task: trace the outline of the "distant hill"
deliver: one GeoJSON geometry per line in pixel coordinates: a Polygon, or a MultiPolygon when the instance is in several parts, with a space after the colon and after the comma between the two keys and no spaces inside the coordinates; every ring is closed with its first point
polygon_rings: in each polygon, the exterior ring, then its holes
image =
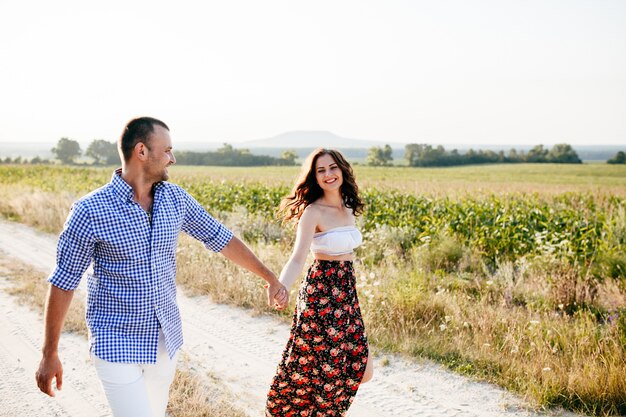
{"type": "Polygon", "coordinates": [[[328,131],[306,131],[292,131],[283,133],[269,138],[253,140],[242,142],[236,145],[246,148],[276,148],[289,149],[327,147],[340,149],[355,148],[370,148],[374,146],[383,146],[387,143],[394,148],[404,148],[404,144],[400,143],[394,143],[382,140],[378,141],[374,141],[358,139],[345,138],[328,131]]]}

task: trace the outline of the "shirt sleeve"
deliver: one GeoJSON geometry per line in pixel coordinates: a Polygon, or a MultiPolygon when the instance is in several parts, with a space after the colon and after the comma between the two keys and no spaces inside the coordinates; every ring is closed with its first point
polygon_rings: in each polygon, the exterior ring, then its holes
{"type": "Polygon", "coordinates": [[[232,232],[214,218],[187,192],[183,190],[183,196],[185,207],[185,215],[182,230],[191,236],[200,241],[209,249],[215,252],[219,252],[229,243],[233,236],[232,232]]]}
{"type": "Polygon", "coordinates": [[[64,290],[74,290],[78,285],[84,273],[90,264],[93,258],[94,246],[91,224],[89,220],[89,211],[77,201],[72,207],[65,224],[64,229],[59,238],[57,249],[57,260],[55,269],[47,279],[53,285],[64,290]]]}

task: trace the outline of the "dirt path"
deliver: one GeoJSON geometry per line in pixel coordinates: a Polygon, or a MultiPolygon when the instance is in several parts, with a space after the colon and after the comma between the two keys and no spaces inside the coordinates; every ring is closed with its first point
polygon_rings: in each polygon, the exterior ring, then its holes
{"type": "MultiPolygon", "coordinates": [[[[186,297],[181,291],[178,295],[184,322],[185,344],[182,351],[200,375],[217,375],[237,398],[237,404],[252,417],[261,416],[265,395],[288,336],[288,326],[270,317],[255,317],[238,308],[212,303],[208,297],[186,297]]],[[[38,363],[42,324],[40,317],[26,307],[20,306],[5,291],[0,291],[0,370],[4,374],[0,380],[0,416],[24,415],[85,417],[110,415],[93,368],[89,362],[86,341],[80,337],[65,334],[61,340],[61,355],[65,370],[64,390],[53,400],[39,393],[34,382],[34,372],[38,363]]],[[[449,372],[434,364],[413,362],[397,357],[390,357],[389,365],[383,367],[377,359],[375,380],[360,387],[349,417],[486,416],[539,416],[540,414],[527,411],[522,401],[497,387],[472,381],[449,372]]],[[[56,236],[39,233],[25,226],[0,220],[0,250],[5,255],[19,259],[47,272],[54,267],[56,236]]],[[[552,416],[574,416],[564,412],[553,412],[552,416]]],[[[0,286],[7,285],[0,278],[0,286]]]]}

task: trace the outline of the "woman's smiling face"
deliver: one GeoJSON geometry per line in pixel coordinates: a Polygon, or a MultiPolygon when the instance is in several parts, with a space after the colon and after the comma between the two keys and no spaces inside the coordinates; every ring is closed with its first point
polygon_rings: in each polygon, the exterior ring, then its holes
{"type": "Polygon", "coordinates": [[[341,169],[331,155],[325,154],[317,158],[315,165],[315,172],[318,185],[324,190],[332,190],[340,188],[343,182],[343,177],[341,169]]]}

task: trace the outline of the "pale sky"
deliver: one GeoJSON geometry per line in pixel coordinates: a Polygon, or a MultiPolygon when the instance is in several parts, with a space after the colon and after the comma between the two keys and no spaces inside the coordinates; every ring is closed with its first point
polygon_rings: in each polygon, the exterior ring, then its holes
{"type": "Polygon", "coordinates": [[[144,114],[162,119],[170,126],[173,141],[231,143],[270,137],[291,130],[327,130],[343,137],[409,143],[458,144],[626,144],[626,0],[426,0],[270,0],[170,1],[0,0],[0,143],[55,142],[62,136],[87,143],[94,139],[116,140],[127,120],[144,114]]]}

